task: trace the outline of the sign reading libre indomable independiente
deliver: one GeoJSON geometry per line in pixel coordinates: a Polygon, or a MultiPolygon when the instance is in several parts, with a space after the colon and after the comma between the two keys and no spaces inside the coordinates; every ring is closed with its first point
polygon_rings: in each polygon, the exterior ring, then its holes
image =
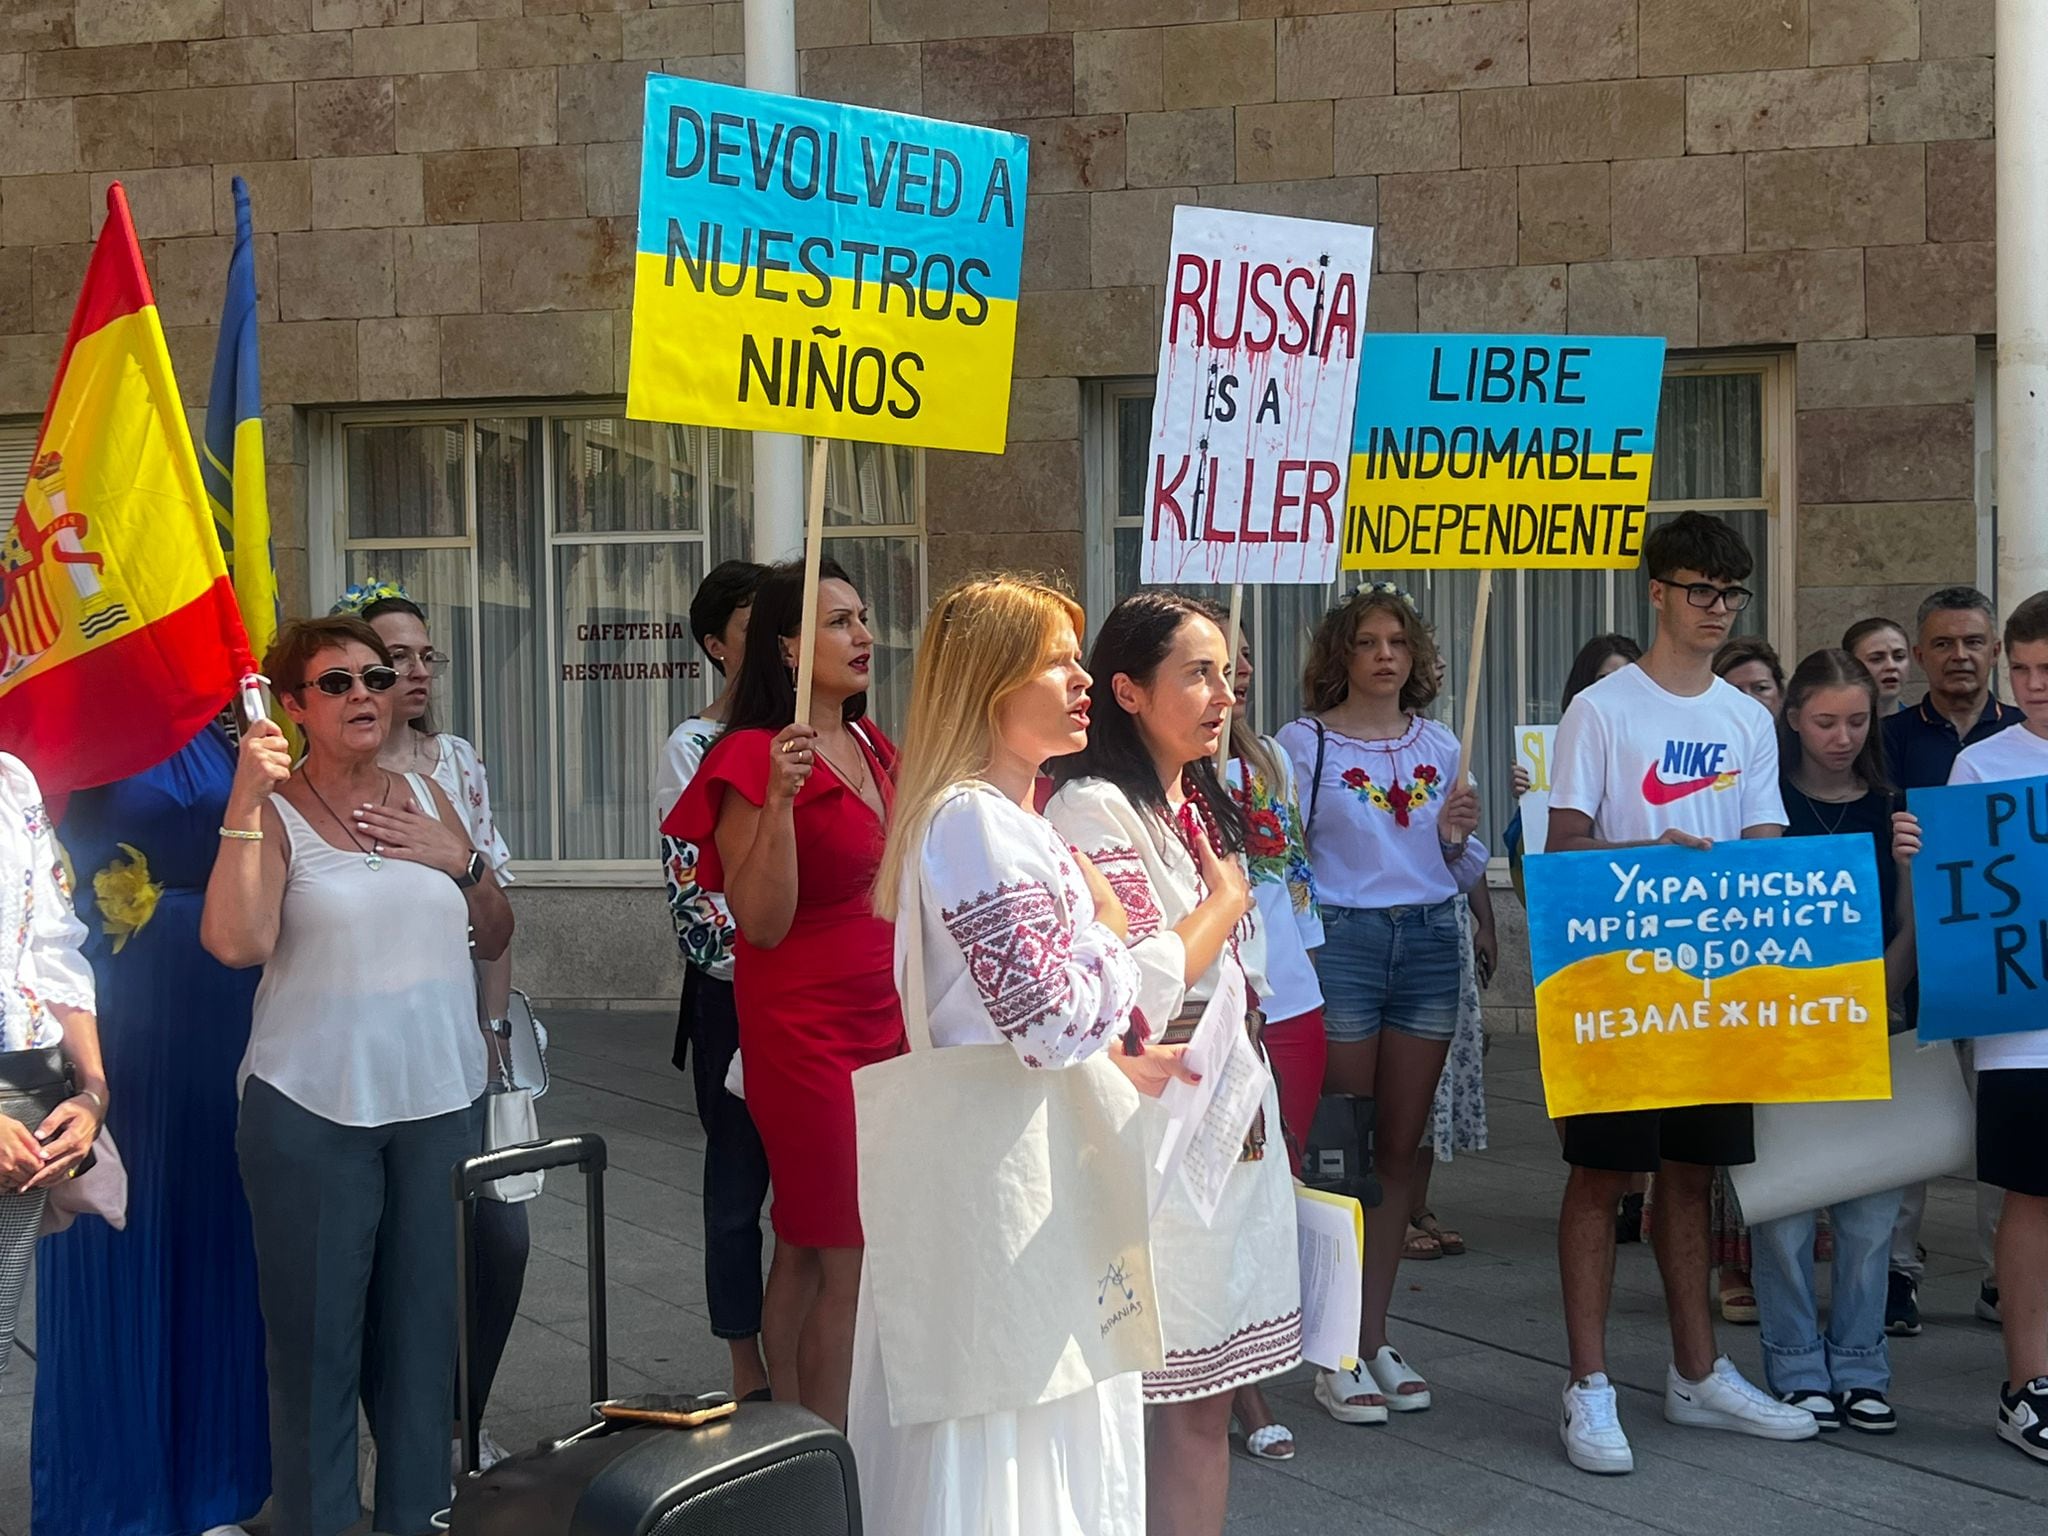
{"type": "Polygon", "coordinates": [[[1346,569],[1635,568],[1645,533],[1665,342],[1655,337],[1374,334],[1364,340],[1348,487],[1342,562],[1346,569]]]}
{"type": "Polygon", "coordinates": [[[1027,142],[1017,134],[668,76],[652,76],[647,85],[627,413],[632,418],[999,453],[1005,444],[1025,216],[1027,142]]]}

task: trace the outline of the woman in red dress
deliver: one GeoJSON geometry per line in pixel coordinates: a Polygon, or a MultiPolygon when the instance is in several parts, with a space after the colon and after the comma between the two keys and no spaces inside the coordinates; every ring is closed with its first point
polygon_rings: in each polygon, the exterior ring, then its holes
{"type": "Polygon", "coordinates": [[[801,564],[776,566],[757,589],[728,723],[662,829],[700,847],[699,884],[726,895],[736,927],[735,992],[745,1096],[769,1160],[777,1247],[764,1302],[763,1334],[774,1392],[844,1427],[863,1244],[858,1212],[852,1072],[905,1049],[893,968],[893,930],[870,906],[893,794],[894,747],[863,717],[874,649],[864,604],[843,569],[826,560],[819,589],[810,725],[793,724],[802,585],[801,564]]]}

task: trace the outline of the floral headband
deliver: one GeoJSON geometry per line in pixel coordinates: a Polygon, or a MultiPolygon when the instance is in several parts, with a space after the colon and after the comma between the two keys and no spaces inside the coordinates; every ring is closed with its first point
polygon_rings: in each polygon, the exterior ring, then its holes
{"type": "Polygon", "coordinates": [[[1376,596],[1395,598],[1411,609],[1416,607],[1413,597],[1394,582],[1382,580],[1366,582],[1362,580],[1350,595],[1354,598],[1376,596]]]}
{"type": "Polygon", "coordinates": [[[365,582],[351,585],[331,607],[330,614],[344,614],[360,618],[367,608],[382,602],[395,600],[410,603],[414,601],[399,583],[386,579],[378,578],[365,582]]]}

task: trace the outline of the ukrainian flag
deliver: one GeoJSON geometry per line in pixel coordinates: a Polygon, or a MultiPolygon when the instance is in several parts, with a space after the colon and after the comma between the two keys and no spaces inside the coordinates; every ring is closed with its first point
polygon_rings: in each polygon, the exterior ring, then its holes
{"type": "Polygon", "coordinates": [[[225,553],[253,655],[260,661],[278,630],[280,611],[266,492],[251,210],[246,182],[235,176],[232,184],[237,223],[204,429],[201,470],[222,549],[225,553]]]}

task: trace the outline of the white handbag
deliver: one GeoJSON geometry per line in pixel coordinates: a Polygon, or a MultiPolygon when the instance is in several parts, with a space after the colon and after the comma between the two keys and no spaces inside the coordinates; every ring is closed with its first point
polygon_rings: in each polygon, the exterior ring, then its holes
{"type": "Polygon", "coordinates": [[[1974,1107],[1957,1053],[1947,1042],[1920,1049],[1912,1032],[1890,1038],[1892,1096],[1886,1100],[1757,1105],[1754,1111],[1756,1161],[1728,1170],[1744,1219],[1752,1224],[1971,1169],[1975,1154],[1974,1107]]]}
{"type": "Polygon", "coordinates": [[[1104,1055],[1063,1069],[1029,1069],[1008,1044],[932,1049],[924,992],[922,877],[915,877],[917,901],[910,905],[904,1007],[909,1053],[855,1071],[859,1201],[866,1246],[864,1300],[873,1306],[892,1424],[899,1427],[1028,1408],[1082,1391],[1120,1374],[1160,1368],[1163,1352],[1148,1225],[1148,1151],[1138,1092],[1104,1055]]]}
{"type": "MultiPolygon", "coordinates": [[[[546,1091],[548,1079],[539,1025],[524,992],[511,991],[506,1019],[488,1021],[495,1072],[484,1097],[486,1116],[482,1149],[488,1152],[540,1140],[535,1102],[546,1091]]],[[[543,1191],[544,1173],[538,1170],[501,1178],[482,1187],[480,1197],[508,1204],[533,1200],[543,1191]]]]}

